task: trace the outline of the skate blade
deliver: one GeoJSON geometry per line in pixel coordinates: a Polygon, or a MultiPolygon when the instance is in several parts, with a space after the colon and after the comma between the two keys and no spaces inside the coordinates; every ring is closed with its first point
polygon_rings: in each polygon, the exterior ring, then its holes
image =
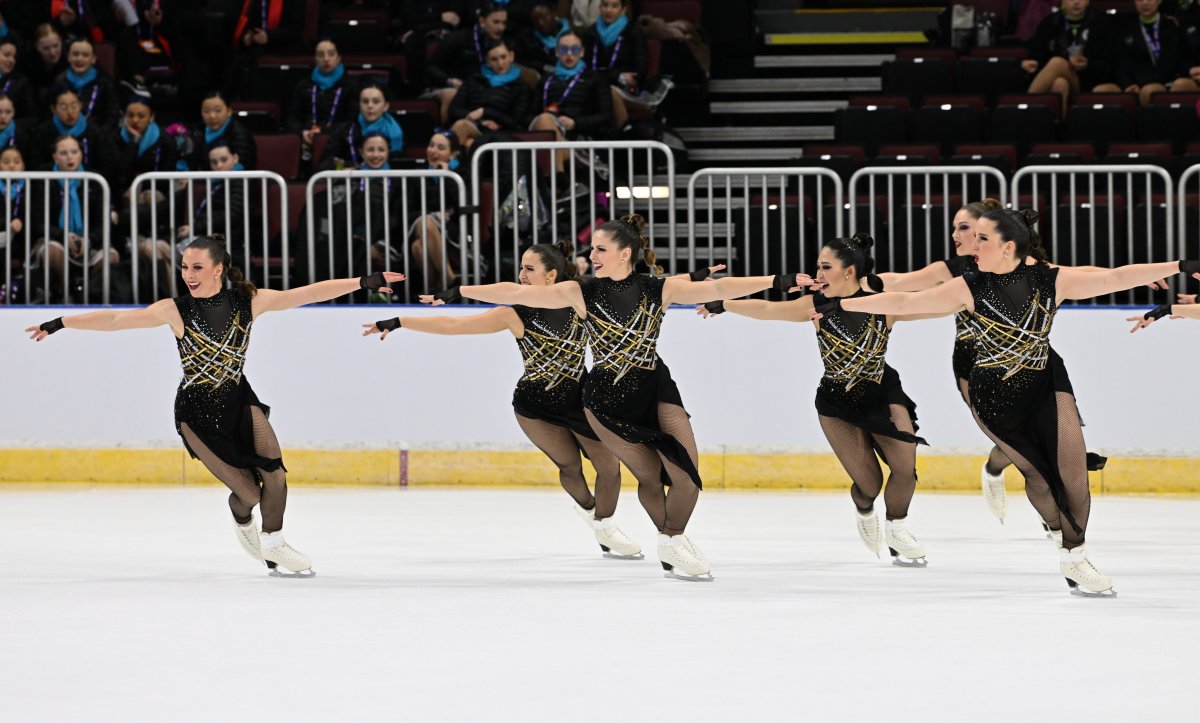
{"type": "Polygon", "coordinates": [[[675,571],[672,570],[664,572],[664,578],[692,582],[713,582],[714,578],[711,573],[704,573],[703,575],[695,576],[686,575],[674,572],[675,571]]]}
{"type": "Polygon", "coordinates": [[[896,566],[912,568],[925,568],[928,564],[926,557],[922,556],[918,558],[912,559],[905,558],[899,554],[896,550],[889,548],[892,559],[892,564],[896,566]]]}
{"type": "Polygon", "coordinates": [[[1098,592],[1089,591],[1080,587],[1073,581],[1067,578],[1067,582],[1072,596],[1087,598],[1115,598],[1117,595],[1115,589],[1111,588],[1107,590],[1098,592]]]}
{"type": "Polygon", "coordinates": [[[609,551],[603,551],[601,556],[608,559],[621,560],[642,560],[646,558],[643,553],[639,552],[632,555],[623,555],[609,551]]]}
{"type": "Polygon", "coordinates": [[[277,567],[270,569],[269,577],[293,579],[309,579],[315,577],[315,572],[310,568],[306,570],[296,572],[290,571],[285,571],[277,567]]]}

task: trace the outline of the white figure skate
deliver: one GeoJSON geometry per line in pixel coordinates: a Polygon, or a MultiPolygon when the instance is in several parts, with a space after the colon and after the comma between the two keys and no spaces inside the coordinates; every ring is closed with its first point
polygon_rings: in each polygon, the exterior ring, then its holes
{"type": "Polygon", "coordinates": [[[916,567],[923,568],[927,566],[926,553],[925,549],[907,528],[903,519],[886,522],[886,540],[894,565],[905,567],[916,567]]]}
{"type": "Polygon", "coordinates": [[[260,546],[259,532],[256,524],[252,516],[250,521],[243,525],[235,521],[235,533],[239,542],[248,555],[257,561],[263,561],[260,546]]]}
{"type": "Polygon", "coordinates": [[[880,556],[879,548],[882,541],[882,536],[877,514],[873,510],[866,514],[856,511],[856,520],[858,533],[861,539],[868,549],[878,557],[880,556]]]}
{"type": "Polygon", "coordinates": [[[708,561],[697,555],[696,550],[685,535],[668,536],[659,533],[657,543],[658,554],[665,573],[664,577],[688,581],[703,582],[711,582],[713,578],[708,561]]]}
{"type": "Polygon", "coordinates": [[[293,548],[285,541],[281,532],[260,533],[260,541],[262,557],[270,569],[270,575],[274,577],[301,578],[310,578],[316,575],[311,566],[311,559],[293,548]]]}
{"type": "Polygon", "coordinates": [[[984,499],[989,509],[1003,524],[1007,511],[1007,500],[1004,474],[994,475],[989,473],[985,462],[981,470],[981,484],[984,499]]]}
{"type": "Polygon", "coordinates": [[[1071,550],[1059,549],[1060,569],[1066,580],[1072,595],[1084,597],[1116,597],[1111,578],[1100,572],[1088,558],[1085,544],[1071,550]]]}
{"type": "Polygon", "coordinates": [[[603,556],[611,559],[630,560],[644,560],[640,544],[628,537],[610,518],[602,520],[594,518],[594,510],[586,510],[576,504],[575,511],[593,531],[596,540],[601,547],[603,556]]]}

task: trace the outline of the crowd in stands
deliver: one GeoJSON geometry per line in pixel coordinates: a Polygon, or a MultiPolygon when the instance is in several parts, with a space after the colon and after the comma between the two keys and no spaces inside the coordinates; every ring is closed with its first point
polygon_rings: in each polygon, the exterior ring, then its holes
{"type": "MultiPolygon", "coordinates": [[[[90,171],[104,176],[113,195],[106,209],[94,185],[75,180],[3,184],[0,209],[8,208],[7,224],[0,222],[14,271],[27,274],[31,289],[41,283],[41,263],[51,266],[51,289],[37,288],[35,298],[71,298],[59,281],[65,264],[89,274],[104,261],[94,240],[101,224],[112,224],[111,264],[127,264],[135,252],[146,258],[145,273],[172,274],[171,238],[180,246],[196,235],[224,229],[239,250],[243,218],[258,218],[257,198],[237,184],[194,184],[195,226],[170,227],[161,209],[151,220],[150,208],[184,192],[182,183],[161,183],[137,189],[138,238],[132,238],[131,183],[140,174],[159,171],[272,170],[297,184],[316,171],[340,169],[438,168],[465,174],[468,154],[481,143],[533,136],[546,139],[619,138],[635,115],[653,117],[654,103],[638,104],[656,80],[648,76],[647,43],[630,0],[465,0],[308,2],[304,0],[0,0],[0,171],[90,171]],[[27,224],[26,208],[42,208],[50,194],[50,226],[41,214],[27,224]]],[[[453,278],[456,270],[440,268],[443,243],[455,244],[442,221],[455,210],[425,207],[426,218],[393,230],[393,239],[409,238],[411,258],[453,278]]],[[[333,218],[324,218],[326,233],[355,208],[382,204],[383,183],[337,195],[333,218]]],[[[301,256],[283,261],[301,270],[306,239],[292,239],[301,256]]],[[[319,252],[319,275],[340,272],[319,252]]],[[[324,199],[317,213],[328,216],[324,199]]]]}

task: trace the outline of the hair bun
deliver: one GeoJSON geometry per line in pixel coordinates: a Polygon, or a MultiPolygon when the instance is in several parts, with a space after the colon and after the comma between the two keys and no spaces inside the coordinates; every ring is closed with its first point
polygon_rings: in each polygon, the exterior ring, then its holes
{"type": "Polygon", "coordinates": [[[864,232],[856,232],[851,238],[852,241],[864,250],[871,248],[874,244],[873,238],[868,234],[864,232]]]}
{"type": "Polygon", "coordinates": [[[629,226],[640,235],[643,231],[646,225],[645,219],[639,214],[630,214],[625,216],[621,217],[620,221],[629,226]]]}
{"type": "Polygon", "coordinates": [[[981,207],[986,211],[1003,209],[1003,204],[995,198],[986,198],[980,202],[981,207]]]}
{"type": "Polygon", "coordinates": [[[1018,213],[1031,228],[1035,224],[1040,220],[1040,216],[1038,212],[1031,208],[1018,210],[1018,213]]]}

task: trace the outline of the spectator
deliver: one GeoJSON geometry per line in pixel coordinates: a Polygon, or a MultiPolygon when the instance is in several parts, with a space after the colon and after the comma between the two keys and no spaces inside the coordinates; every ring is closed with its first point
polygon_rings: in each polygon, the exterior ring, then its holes
{"type": "Polygon", "coordinates": [[[1178,21],[1184,40],[1184,66],[1187,71],[1170,85],[1171,92],[1200,92],[1200,4],[1194,2],[1176,3],[1170,14],[1178,21]]]}
{"type": "Polygon", "coordinates": [[[100,43],[115,37],[116,22],[111,0],[52,0],[48,3],[51,20],[65,37],[87,38],[94,43],[100,43]]]}
{"type": "MultiPolygon", "coordinates": [[[[408,234],[414,267],[411,276],[421,273],[426,288],[449,288],[458,284],[456,269],[459,265],[458,203],[451,194],[446,194],[447,207],[441,207],[440,179],[428,178],[421,183],[408,183],[406,204],[410,215],[424,209],[427,213],[410,224],[408,234]],[[443,252],[446,254],[446,266],[442,264],[443,252]]],[[[426,149],[426,160],[429,168],[447,170],[466,175],[460,159],[463,149],[459,140],[451,130],[439,130],[432,135],[426,149]]]]}
{"type": "Polygon", "coordinates": [[[1188,74],[1185,37],[1174,20],[1158,13],[1161,0],[1134,0],[1135,16],[1118,19],[1115,28],[1116,43],[1113,60],[1115,64],[1114,82],[1096,86],[1096,92],[1124,92],[1137,94],[1141,105],[1147,105],[1153,93],[1165,91],[1168,84],[1188,74]]]}
{"type": "Polygon", "coordinates": [[[310,78],[300,81],[293,92],[284,123],[285,130],[300,132],[303,140],[303,158],[311,158],[313,140],[317,134],[329,132],[334,125],[351,120],[354,114],[354,99],[357,95],[357,86],[347,73],[336,44],[332,39],[322,39],[315,45],[315,65],[310,78]]]}
{"type": "MultiPolygon", "coordinates": [[[[192,239],[213,234],[222,234],[228,243],[236,265],[244,268],[246,238],[245,229],[248,218],[256,218],[253,212],[248,213],[247,203],[246,184],[235,180],[231,181],[216,180],[195,182],[203,194],[203,199],[195,207],[192,217],[195,226],[184,224],[177,229],[177,254],[181,254],[192,239]]],[[[214,142],[208,150],[209,167],[205,170],[224,173],[230,173],[241,170],[242,161],[236,151],[222,138],[214,142]]],[[[250,224],[250,238],[255,238],[255,234],[261,232],[254,222],[250,224]]],[[[185,199],[177,205],[181,208],[187,208],[189,199],[185,199]]]]}
{"type": "Polygon", "coordinates": [[[1033,77],[1028,93],[1057,93],[1062,97],[1064,114],[1072,96],[1112,82],[1113,72],[1111,59],[1113,34],[1109,20],[1089,7],[1089,0],[1062,0],[1061,11],[1049,15],[1040,23],[1029,44],[1030,58],[1021,62],[1022,69],[1033,77]]]}
{"type": "Polygon", "coordinates": [[[183,107],[191,107],[192,102],[199,102],[199,89],[210,87],[207,70],[204,64],[194,62],[191,39],[182,29],[185,17],[177,0],[128,0],[133,17],[127,20],[119,36],[117,57],[120,77],[131,80],[136,90],[149,90],[155,98],[170,94],[173,83],[176,93],[182,96],[183,107]]]}
{"type": "Polygon", "coordinates": [[[446,35],[459,29],[469,17],[467,0],[410,0],[405,2],[391,4],[393,18],[398,18],[400,33],[398,40],[405,56],[409,83],[419,87],[427,87],[431,84],[426,81],[425,73],[427,44],[440,42],[446,35]]]}
{"type": "MultiPolygon", "coordinates": [[[[584,49],[580,36],[572,30],[559,36],[556,51],[558,60],[554,72],[543,81],[540,100],[541,104],[540,113],[534,119],[530,129],[555,131],[557,140],[575,140],[582,136],[598,136],[612,126],[611,92],[605,78],[588,70],[582,57],[584,49]]],[[[556,151],[556,170],[561,173],[570,154],[568,150],[556,151]]]]}
{"type": "Polygon", "coordinates": [[[22,152],[22,163],[24,163],[24,157],[30,147],[30,129],[27,121],[23,120],[18,121],[15,115],[15,107],[11,99],[5,95],[0,94],[0,148],[16,148],[22,152]]]}
{"type": "Polygon", "coordinates": [[[193,170],[208,170],[210,159],[209,151],[221,143],[229,147],[238,157],[243,167],[250,170],[256,170],[257,147],[252,134],[243,124],[234,118],[229,102],[221,91],[209,91],[201,102],[201,112],[202,122],[192,130],[192,154],[188,161],[189,167],[193,170]]]}
{"type": "MultiPolygon", "coordinates": [[[[6,246],[11,249],[11,259],[23,261],[28,251],[24,225],[26,216],[29,210],[28,201],[28,187],[25,181],[15,179],[11,184],[0,178],[0,212],[5,214],[3,223],[0,227],[0,257],[3,257],[3,250],[6,246]]],[[[0,173],[20,174],[26,170],[22,153],[16,146],[4,146],[0,153],[0,173]]]]}
{"type": "Polygon", "coordinates": [[[47,23],[38,26],[35,35],[35,48],[37,56],[32,63],[24,66],[24,71],[32,84],[35,94],[35,103],[38,108],[44,108],[53,102],[50,93],[56,78],[67,69],[67,60],[63,51],[62,37],[56,27],[47,23]]]}
{"type": "Polygon", "coordinates": [[[585,32],[583,39],[592,70],[606,78],[612,89],[613,120],[616,128],[623,129],[628,120],[628,112],[624,100],[616,89],[620,87],[635,96],[639,87],[647,83],[646,73],[648,52],[645,34],[627,15],[628,0],[601,0],[597,22],[585,32]]]}
{"type": "Polygon", "coordinates": [[[31,117],[34,112],[34,102],[32,88],[28,80],[20,72],[16,70],[18,47],[11,39],[0,40],[0,93],[11,99],[15,109],[16,117],[25,118],[31,117]]]}
{"type": "Polygon", "coordinates": [[[364,137],[373,132],[381,132],[389,141],[389,163],[398,164],[403,155],[403,132],[396,118],[389,111],[385,91],[377,85],[369,84],[362,87],[359,92],[359,112],[356,119],[338,125],[330,131],[330,137],[318,166],[318,170],[326,170],[358,167],[362,162],[359,150],[364,137]]]}
{"type": "Polygon", "coordinates": [[[49,165],[57,160],[53,156],[55,147],[61,145],[58,140],[62,135],[70,135],[80,142],[82,157],[81,163],[90,170],[103,175],[110,173],[114,167],[114,152],[107,133],[87,119],[82,113],[82,104],[78,93],[70,87],[61,86],[52,92],[51,118],[37,127],[32,148],[33,162],[39,168],[49,165]]]}
{"type": "Polygon", "coordinates": [[[553,67],[556,62],[556,47],[558,38],[564,33],[568,32],[572,29],[566,19],[559,16],[554,3],[549,0],[538,0],[531,10],[531,25],[519,35],[515,50],[519,61],[527,67],[543,70],[553,67]]]}
{"type": "MultiPolygon", "coordinates": [[[[178,159],[175,141],[160,130],[148,99],[135,95],[127,103],[122,124],[115,134],[116,168],[110,179],[113,192],[121,192],[121,201],[116,210],[120,234],[126,238],[132,238],[132,226],[130,215],[131,185],[135,178],[144,173],[174,171],[178,159]]],[[[138,233],[137,245],[141,254],[148,259],[152,258],[151,239],[164,239],[169,231],[168,195],[172,190],[170,182],[157,181],[141,188],[137,197],[138,233]]],[[[157,253],[159,261],[166,264],[165,274],[158,287],[165,288],[163,281],[170,276],[172,265],[169,246],[165,241],[159,240],[157,253]]]]}
{"type": "Polygon", "coordinates": [[[240,12],[236,13],[232,41],[234,56],[232,66],[228,75],[231,84],[230,91],[234,92],[246,86],[259,57],[265,52],[282,52],[290,50],[298,43],[303,26],[305,5],[313,0],[242,0],[240,12]]]}
{"type": "Polygon", "coordinates": [[[68,67],[56,80],[56,85],[69,85],[82,100],[82,113],[93,124],[107,128],[118,126],[120,119],[120,112],[113,80],[102,70],[96,67],[95,48],[91,40],[84,38],[77,38],[70,41],[68,49],[68,67]]]}
{"type": "Polygon", "coordinates": [[[450,105],[458,88],[485,63],[485,43],[503,38],[506,30],[508,17],[506,5],[490,1],[479,13],[477,23],[448,35],[438,45],[429,59],[426,70],[426,80],[441,105],[441,123],[447,122],[450,105]]]}
{"type": "Polygon", "coordinates": [[[491,42],[485,56],[485,63],[480,72],[470,76],[456,94],[449,111],[449,116],[454,122],[452,129],[465,148],[469,149],[485,130],[524,130],[529,124],[533,108],[533,93],[530,87],[521,80],[520,70],[514,63],[514,56],[507,42],[502,38],[491,42]]]}

